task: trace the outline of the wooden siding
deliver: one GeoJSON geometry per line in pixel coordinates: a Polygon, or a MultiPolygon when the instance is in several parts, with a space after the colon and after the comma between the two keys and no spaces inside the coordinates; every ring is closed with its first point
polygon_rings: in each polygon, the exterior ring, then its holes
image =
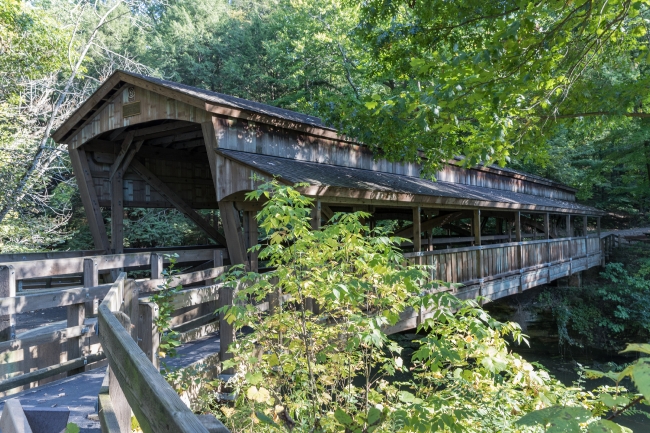
{"type": "MultiPolygon", "coordinates": [[[[380,158],[375,159],[370,148],[357,144],[314,136],[240,119],[229,119],[217,117],[214,122],[217,136],[218,148],[228,149],[317,163],[356,168],[415,177],[420,177],[421,165],[414,163],[391,162],[380,158]]],[[[552,185],[548,182],[525,179],[525,175],[515,174],[501,174],[489,172],[490,168],[468,169],[450,163],[436,173],[436,179],[441,181],[522,193],[568,201],[575,201],[575,193],[571,190],[552,185]]]]}
{"type": "Polygon", "coordinates": [[[170,119],[201,123],[211,119],[212,115],[204,110],[182,102],[136,86],[126,86],[115,95],[84,127],[67,141],[73,148],[77,148],[92,138],[106,132],[119,128],[155,120],[170,119]],[[123,118],[123,105],[129,103],[128,92],[128,87],[134,87],[135,95],[132,102],[140,102],[140,114],[123,118]]]}
{"type": "Polygon", "coordinates": [[[490,169],[468,169],[454,165],[448,165],[444,168],[436,173],[436,179],[440,181],[503,190],[511,191],[568,201],[575,201],[575,193],[571,190],[542,183],[524,179],[525,175],[516,175],[510,176],[484,171],[490,169]]]}

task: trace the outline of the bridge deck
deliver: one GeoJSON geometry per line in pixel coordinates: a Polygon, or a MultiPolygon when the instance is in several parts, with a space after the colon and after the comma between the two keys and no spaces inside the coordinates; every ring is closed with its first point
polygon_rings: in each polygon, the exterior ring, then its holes
{"type": "MultiPolygon", "coordinates": [[[[17,398],[23,406],[48,407],[66,407],[70,409],[70,415],[69,422],[74,422],[81,428],[80,433],[97,433],[101,432],[100,424],[97,418],[89,419],[88,415],[97,413],[97,399],[106,371],[106,366],[66,378],[58,380],[36,388],[29,389],[13,395],[0,398],[0,414],[4,406],[4,402],[9,399],[17,398]]],[[[179,357],[166,359],[166,365],[172,369],[181,368],[202,360],[208,355],[219,352],[220,348],[219,336],[218,332],[183,345],[178,348],[179,357]]]]}

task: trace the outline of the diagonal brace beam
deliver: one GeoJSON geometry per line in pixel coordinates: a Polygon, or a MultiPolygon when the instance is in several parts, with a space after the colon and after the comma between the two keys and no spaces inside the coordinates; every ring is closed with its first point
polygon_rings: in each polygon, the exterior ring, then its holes
{"type": "Polygon", "coordinates": [[[134,159],[129,166],[148,184],[157,191],[178,210],[190,219],[202,230],[209,236],[222,246],[227,246],[226,239],[199,214],[193,209],[175,192],[170,188],[141,163],[134,159]]]}

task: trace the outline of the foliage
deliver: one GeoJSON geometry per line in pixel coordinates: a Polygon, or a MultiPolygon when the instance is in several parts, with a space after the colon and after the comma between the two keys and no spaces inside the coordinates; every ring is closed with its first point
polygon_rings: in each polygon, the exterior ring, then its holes
{"type": "Polygon", "coordinates": [[[216,399],[203,405],[222,417],[231,431],[274,431],[279,430],[372,432],[395,431],[517,431],[514,422],[524,413],[554,405],[583,407],[597,415],[603,410],[593,394],[574,388],[567,388],[508,349],[507,338],[519,343],[526,341],[517,324],[495,322],[475,301],[462,301],[447,293],[451,286],[427,281],[425,268],[406,265],[394,239],[379,230],[371,230],[360,222],[365,213],[335,214],[333,222],[314,232],[310,228],[311,200],[300,195],[296,190],[273,181],[250,193],[248,198],[269,198],[259,216],[259,227],[266,233],[268,245],[259,251],[260,259],[267,260],[274,270],[263,274],[251,273],[238,266],[223,278],[237,292],[235,305],[218,310],[238,328],[248,324],[256,332],[239,338],[231,348],[234,358],[223,364],[236,370],[228,384],[238,396],[233,404],[216,399]],[[385,332],[404,315],[409,316],[408,308],[431,310],[417,329],[428,333],[411,341],[415,349],[407,359],[401,346],[385,332]],[[266,300],[281,293],[283,301],[266,314],[250,304],[266,300]],[[304,307],[310,303],[317,305],[315,310],[304,307]]]}
{"type": "Polygon", "coordinates": [[[179,255],[164,255],[170,262],[169,266],[163,270],[163,283],[157,287],[160,289],[154,293],[151,297],[152,302],[158,307],[157,316],[154,320],[154,324],[160,337],[158,355],[160,358],[176,356],[176,349],[180,344],[178,332],[171,329],[171,319],[174,308],[172,303],[175,295],[182,290],[182,284],[174,285],[174,276],[180,272],[176,268],[176,259],[179,255]]]}
{"type": "Polygon", "coordinates": [[[650,267],[650,249],[643,244],[619,247],[613,262],[608,263],[597,282],[586,284],[582,287],[555,288],[543,292],[540,296],[540,308],[550,308],[557,322],[560,343],[609,350],[620,350],[628,341],[645,341],[650,335],[650,282],[648,271],[650,267]]]}
{"type": "MultiPolygon", "coordinates": [[[[631,430],[618,425],[611,420],[632,410],[634,406],[642,402],[650,403],[650,359],[646,356],[638,359],[620,372],[607,372],[585,369],[588,378],[595,379],[606,377],[614,381],[615,388],[601,387],[601,392],[598,398],[601,405],[612,413],[605,419],[596,420],[587,424],[587,432],[631,432],[631,430]],[[630,378],[637,389],[636,393],[630,392],[619,384],[626,378],[630,378]]],[[[583,408],[555,406],[528,413],[516,422],[520,425],[539,426],[547,432],[581,432],[579,423],[584,423],[591,418],[591,413],[583,408]]],[[[650,344],[630,344],[620,353],[635,352],[650,356],[650,344]]]]}
{"type": "Polygon", "coordinates": [[[595,115],[616,115],[642,112],[647,78],[641,75],[632,86],[623,80],[605,83],[597,78],[605,68],[616,67],[622,74],[637,75],[647,65],[646,16],[648,12],[646,1],[610,1],[606,0],[570,2],[559,1],[543,2],[518,1],[488,2],[470,0],[461,2],[394,0],[371,0],[362,4],[356,34],[371,57],[359,66],[367,79],[360,100],[349,100],[346,108],[338,112],[345,131],[374,146],[393,159],[417,160],[422,150],[430,169],[457,155],[466,155],[466,163],[493,162],[505,164],[513,153],[535,154],[544,149],[545,138],[562,120],[595,115]]]}

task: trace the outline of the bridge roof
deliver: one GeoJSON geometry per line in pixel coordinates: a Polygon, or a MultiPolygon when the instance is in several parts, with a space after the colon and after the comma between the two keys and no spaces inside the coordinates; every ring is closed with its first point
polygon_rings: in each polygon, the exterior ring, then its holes
{"type": "Polygon", "coordinates": [[[546,197],[498,189],[440,181],[433,181],[417,177],[311,162],[253,153],[224,149],[220,149],[217,153],[271,176],[276,176],[288,183],[308,183],[310,195],[337,195],[351,199],[355,198],[373,200],[398,201],[406,204],[411,201],[426,202],[428,197],[432,205],[447,205],[457,207],[478,207],[516,210],[517,209],[542,212],[575,213],[599,215],[604,213],[595,208],[577,203],[546,197]]]}

